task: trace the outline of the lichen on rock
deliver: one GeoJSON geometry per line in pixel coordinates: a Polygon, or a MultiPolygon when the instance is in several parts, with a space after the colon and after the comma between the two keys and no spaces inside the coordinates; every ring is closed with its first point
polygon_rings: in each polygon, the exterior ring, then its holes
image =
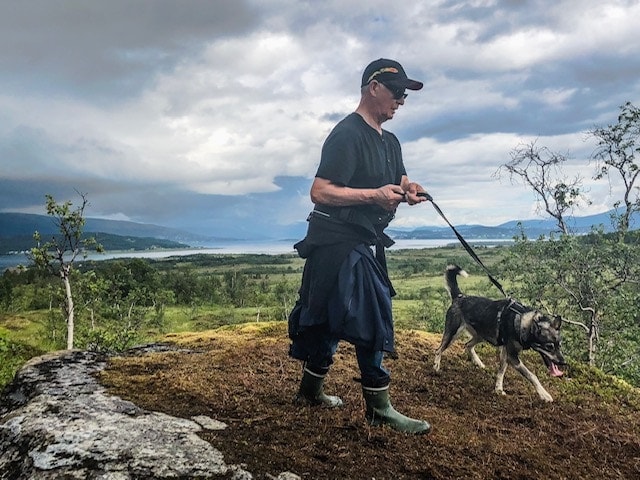
{"type": "Polygon", "coordinates": [[[130,402],[108,394],[94,376],[106,366],[107,358],[99,354],[82,351],[63,351],[36,358],[27,363],[6,388],[0,398],[0,478],[27,479],[80,478],[85,479],[200,478],[249,479],[253,476],[239,465],[227,465],[221,453],[197,435],[202,429],[224,428],[224,424],[209,418],[184,419],[142,409],[130,402]]]}

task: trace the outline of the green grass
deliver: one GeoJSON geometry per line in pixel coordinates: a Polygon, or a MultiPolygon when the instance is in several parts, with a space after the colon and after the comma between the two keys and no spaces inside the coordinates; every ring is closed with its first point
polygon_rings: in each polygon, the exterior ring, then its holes
{"type": "Polygon", "coordinates": [[[47,315],[47,311],[37,311],[33,312],[23,312],[14,315],[4,314],[0,314],[0,334],[5,335],[9,339],[18,343],[28,344],[37,347],[42,347],[40,340],[43,336],[47,315]]]}
{"type": "Polygon", "coordinates": [[[38,337],[25,338],[24,331],[32,330],[32,326],[29,322],[22,321],[16,322],[10,322],[12,329],[8,329],[4,326],[0,326],[0,390],[8,383],[9,383],[19,368],[28,360],[45,352],[46,350],[34,345],[33,340],[38,337]],[[17,323],[25,327],[25,330],[15,329],[17,323]]]}
{"type": "MultiPolygon", "coordinates": [[[[398,329],[415,329],[441,333],[444,322],[444,313],[450,302],[443,281],[443,270],[448,263],[457,263],[473,273],[473,264],[467,253],[461,247],[445,247],[432,249],[388,251],[390,277],[397,292],[393,305],[395,324],[398,329]]],[[[39,310],[0,315],[0,388],[9,381],[21,364],[33,356],[49,351],[64,348],[66,335],[60,311],[39,310]]],[[[146,343],[156,341],[168,333],[200,332],[224,326],[263,321],[285,321],[292,306],[257,306],[238,308],[227,306],[206,305],[202,306],[171,306],[166,308],[161,323],[146,320],[143,327],[135,336],[135,343],[146,343]]],[[[304,261],[295,255],[196,255],[153,261],[154,266],[161,271],[189,267],[198,275],[217,274],[232,271],[254,276],[261,280],[266,279],[274,284],[285,280],[295,291],[300,282],[304,261]]],[[[489,288],[485,275],[481,273],[459,281],[465,292],[472,293],[489,288]]],[[[485,264],[492,264],[501,252],[500,248],[479,250],[485,264]]],[[[88,320],[79,314],[76,319],[76,338],[81,329],[88,330],[88,320]]],[[[94,268],[106,266],[108,261],[95,263],[94,268]]]]}

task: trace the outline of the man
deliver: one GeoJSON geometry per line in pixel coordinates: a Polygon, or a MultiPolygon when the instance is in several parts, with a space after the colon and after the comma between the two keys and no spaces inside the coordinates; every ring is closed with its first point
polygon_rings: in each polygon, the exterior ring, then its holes
{"type": "Polygon", "coordinates": [[[424,84],[408,78],[402,66],[394,60],[378,59],[367,66],[362,77],[360,102],[356,110],[337,124],[323,144],[320,164],[310,191],[311,199],[315,206],[308,219],[309,224],[306,238],[294,246],[301,257],[306,259],[298,300],[289,318],[290,356],[304,362],[303,375],[295,401],[308,404],[338,407],[342,405],[341,398],[324,394],[323,382],[333,360],[340,339],[355,345],[366,409],[366,419],[373,425],[385,424],[405,433],[428,433],[431,427],[427,422],[410,418],[399,413],[391,405],[388,392],[391,374],[382,366],[384,352],[394,353],[394,331],[390,299],[395,293],[387,275],[384,249],[394,243],[384,232],[401,201],[413,205],[426,201],[424,188],[408,179],[403,162],[399,140],[391,133],[382,129],[383,122],[392,119],[396,111],[406,101],[405,89],[420,90],[424,84]]]}

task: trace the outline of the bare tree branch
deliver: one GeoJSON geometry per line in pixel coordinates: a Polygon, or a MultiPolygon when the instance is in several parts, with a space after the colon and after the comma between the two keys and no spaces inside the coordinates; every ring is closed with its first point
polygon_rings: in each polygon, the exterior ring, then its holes
{"type": "Polygon", "coordinates": [[[584,195],[581,176],[568,180],[562,171],[562,166],[567,160],[567,156],[559,153],[553,152],[546,147],[537,147],[535,140],[528,144],[521,144],[510,152],[511,161],[500,166],[495,175],[499,177],[502,171],[506,171],[512,182],[519,181],[533,190],[540,208],[555,219],[560,232],[569,235],[570,231],[566,218],[567,214],[572,213],[580,201],[590,202],[584,195]]]}

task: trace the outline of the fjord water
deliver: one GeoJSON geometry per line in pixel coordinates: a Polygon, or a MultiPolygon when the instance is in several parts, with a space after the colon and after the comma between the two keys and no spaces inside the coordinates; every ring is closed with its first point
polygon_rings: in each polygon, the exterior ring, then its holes
{"type": "MultiPolygon", "coordinates": [[[[271,255],[280,254],[292,254],[296,253],[292,246],[296,241],[287,240],[285,241],[255,242],[244,242],[240,241],[214,247],[177,249],[162,249],[138,251],[112,251],[101,254],[91,253],[87,256],[87,260],[105,260],[117,258],[146,258],[153,259],[200,254],[267,254],[271,255]]],[[[400,239],[390,249],[412,249],[433,248],[458,244],[457,239],[400,239]]],[[[18,254],[0,255],[0,273],[9,268],[14,268],[20,265],[28,266],[30,263],[25,254],[18,254]]],[[[508,243],[503,240],[482,239],[477,241],[469,241],[473,243],[481,243],[489,246],[508,243]]]]}

